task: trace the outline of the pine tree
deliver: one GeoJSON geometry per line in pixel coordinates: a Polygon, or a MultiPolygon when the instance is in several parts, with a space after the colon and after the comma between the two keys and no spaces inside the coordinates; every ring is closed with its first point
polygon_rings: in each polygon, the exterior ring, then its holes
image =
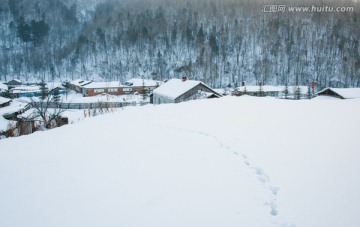
{"type": "Polygon", "coordinates": [[[287,98],[288,100],[289,89],[288,88],[288,84],[286,84],[285,87],[284,91],[283,92],[286,100],[287,98]]]}
{"type": "Polygon", "coordinates": [[[61,100],[60,94],[58,89],[53,89],[51,93],[52,93],[52,101],[57,104],[61,103],[60,102],[60,98],[61,100]]]}
{"type": "Polygon", "coordinates": [[[299,86],[297,86],[295,90],[294,98],[297,100],[300,100],[301,98],[301,90],[299,86]]]}
{"type": "Polygon", "coordinates": [[[209,45],[211,49],[213,55],[218,55],[219,51],[218,40],[217,42],[216,33],[216,28],[217,27],[213,26],[212,31],[209,37],[209,45]]]}
{"type": "Polygon", "coordinates": [[[263,89],[263,84],[261,83],[259,83],[259,96],[261,97],[265,96],[265,93],[263,89]]]}
{"type": "Polygon", "coordinates": [[[205,41],[205,35],[204,33],[203,26],[201,23],[201,26],[199,30],[197,35],[197,39],[196,41],[199,46],[203,46],[203,45],[205,41]]]}
{"type": "Polygon", "coordinates": [[[17,35],[22,41],[27,43],[32,41],[31,32],[31,26],[28,24],[26,22],[23,16],[21,16],[18,21],[17,28],[17,35]]]}
{"type": "Polygon", "coordinates": [[[39,85],[40,87],[40,98],[41,100],[45,100],[48,96],[49,95],[49,91],[43,79],[39,85]]]}
{"type": "Polygon", "coordinates": [[[308,99],[311,99],[312,97],[311,87],[312,86],[308,85],[307,96],[308,99]]]}
{"type": "Polygon", "coordinates": [[[38,21],[32,20],[30,26],[31,24],[31,36],[32,34],[31,41],[35,44],[33,45],[38,46],[42,44],[43,40],[48,34],[49,30],[49,26],[44,20],[38,21]]]}
{"type": "Polygon", "coordinates": [[[147,94],[144,80],[143,79],[141,92],[142,94],[143,100],[145,100],[147,96],[147,94]]]}

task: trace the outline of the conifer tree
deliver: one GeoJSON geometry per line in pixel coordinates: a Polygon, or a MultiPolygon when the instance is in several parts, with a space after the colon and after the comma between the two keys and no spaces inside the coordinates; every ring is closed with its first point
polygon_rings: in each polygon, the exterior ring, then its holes
{"type": "Polygon", "coordinates": [[[143,79],[141,92],[142,94],[143,100],[145,100],[147,96],[147,94],[144,80],[143,79]]]}
{"type": "Polygon", "coordinates": [[[260,81],[259,86],[259,96],[261,97],[265,96],[265,93],[263,89],[263,85],[260,81]]]}
{"type": "Polygon", "coordinates": [[[299,100],[301,99],[301,90],[299,86],[298,85],[295,89],[294,99],[299,100]]]}
{"type": "Polygon", "coordinates": [[[285,87],[284,91],[283,92],[286,100],[287,98],[288,100],[289,89],[288,88],[288,84],[286,84],[285,87]]]}
{"type": "Polygon", "coordinates": [[[39,85],[40,87],[40,98],[41,100],[45,100],[48,96],[49,95],[49,91],[43,79],[39,85]]]}
{"type": "Polygon", "coordinates": [[[60,102],[60,94],[58,89],[53,89],[51,93],[52,93],[52,101],[58,105],[60,102]]]}
{"type": "Polygon", "coordinates": [[[312,86],[308,85],[307,96],[308,99],[311,99],[312,97],[311,87],[312,86]]]}

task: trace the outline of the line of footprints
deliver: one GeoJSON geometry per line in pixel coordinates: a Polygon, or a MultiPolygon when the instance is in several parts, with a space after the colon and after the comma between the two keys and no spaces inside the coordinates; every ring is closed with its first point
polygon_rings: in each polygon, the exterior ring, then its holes
{"type": "MultiPolygon", "coordinates": [[[[246,155],[244,155],[244,154],[240,156],[247,167],[251,169],[253,173],[259,180],[264,186],[266,188],[270,191],[272,197],[269,202],[268,202],[264,204],[270,207],[270,214],[274,216],[278,215],[277,205],[276,200],[276,196],[279,192],[279,188],[271,185],[270,179],[268,175],[260,168],[252,165],[251,164],[246,155]]],[[[192,133],[199,134],[203,136],[211,138],[218,142],[220,146],[221,147],[231,152],[236,155],[241,155],[236,151],[231,149],[231,147],[226,145],[223,141],[219,140],[217,137],[203,132],[186,129],[183,129],[192,133]]]]}

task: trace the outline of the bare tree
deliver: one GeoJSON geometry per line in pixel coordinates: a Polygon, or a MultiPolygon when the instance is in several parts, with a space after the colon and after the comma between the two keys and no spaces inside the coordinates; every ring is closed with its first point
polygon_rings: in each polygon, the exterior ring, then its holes
{"type": "Polygon", "coordinates": [[[58,90],[53,89],[48,92],[43,92],[43,89],[41,89],[41,97],[31,97],[28,103],[34,111],[26,118],[29,120],[40,121],[45,128],[53,128],[59,126],[61,117],[65,110],[63,107],[62,102],[60,98],[58,90]]]}

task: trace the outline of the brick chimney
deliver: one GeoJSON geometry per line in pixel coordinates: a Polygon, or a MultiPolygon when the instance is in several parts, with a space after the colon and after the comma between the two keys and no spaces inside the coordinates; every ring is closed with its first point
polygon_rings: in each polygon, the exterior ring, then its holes
{"type": "Polygon", "coordinates": [[[187,79],[187,77],[185,76],[182,77],[182,82],[185,82],[187,79]]]}

